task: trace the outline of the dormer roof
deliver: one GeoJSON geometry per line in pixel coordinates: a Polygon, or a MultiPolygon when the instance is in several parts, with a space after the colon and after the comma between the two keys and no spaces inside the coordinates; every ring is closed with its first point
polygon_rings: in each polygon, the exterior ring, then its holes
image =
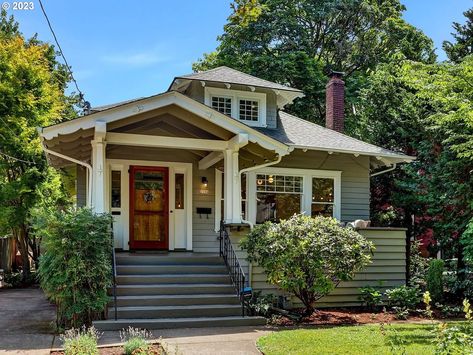
{"type": "Polygon", "coordinates": [[[296,92],[302,94],[301,90],[259,78],[225,66],[221,66],[210,70],[175,77],[169,89],[172,90],[178,79],[197,80],[202,81],[215,82],[227,84],[232,84],[243,85],[276,90],[280,90],[296,92]]]}

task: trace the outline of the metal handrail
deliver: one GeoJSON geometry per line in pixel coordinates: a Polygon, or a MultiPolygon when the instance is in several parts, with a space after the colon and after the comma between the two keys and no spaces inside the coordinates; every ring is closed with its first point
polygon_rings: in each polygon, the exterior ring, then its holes
{"type": "Polygon", "coordinates": [[[114,245],[113,222],[112,225],[111,229],[112,247],[112,268],[113,284],[113,288],[114,308],[114,317],[116,321],[117,319],[117,303],[116,282],[117,275],[116,268],[116,255],[114,245]]]}
{"type": "Polygon", "coordinates": [[[221,220],[220,227],[220,233],[219,237],[220,243],[220,256],[223,257],[225,263],[229,272],[231,279],[241,303],[242,307],[242,316],[245,317],[245,308],[244,291],[246,283],[246,277],[232,244],[224,222],[221,220]]]}

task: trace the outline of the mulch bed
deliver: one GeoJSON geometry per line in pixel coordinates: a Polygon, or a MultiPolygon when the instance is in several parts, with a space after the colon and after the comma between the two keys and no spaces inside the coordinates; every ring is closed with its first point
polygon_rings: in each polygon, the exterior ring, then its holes
{"type": "MultiPolygon", "coordinates": [[[[99,347],[99,354],[102,355],[122,355],[124,354],[123,347],[121,346],[103,346],[99,347]]],[[[149,354],[157,355],[161,355],[165,354],[162,347],[158,344],[151,344],[149,354]]],[[[64,351],[53,351],[52,350],[51,355],[64,355],[64,351]]]]}
{"type": "MultiPolygon", "coordinates": [[[[395,315],[387,312],[371,312],[360,309],[325,309],[323,310],[316,310],[310,317],[306,317],[300,322],[296,322],[285,317],[278,317],[272,321],[272,324],[278,326],[289,326],[312,325],[351,325],[377,323],[385,323],[398,322],[399,320],[395,318],[395,315]]],[[[423,317],[414,315],[410,315],[408,319],[404,321],[413,322],[426,321],[427,319],[423,317]]]]}

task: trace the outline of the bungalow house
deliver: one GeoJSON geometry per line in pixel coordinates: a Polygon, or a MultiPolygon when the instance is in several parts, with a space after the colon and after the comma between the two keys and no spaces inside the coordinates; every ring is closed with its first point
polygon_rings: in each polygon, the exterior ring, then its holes
{"type": "MultiPolygon", "coordinates": [[[[187,326],[223,326],[261,323],[261,318],[244,316],[236,290],[244,285],[266,292],[279,292],[265,282],[265,276],[259,267],[248,263],[237,241],[254,225],[268,220],[276,221],[300,212],[315,215],[333,216],[343,222],[370,218],[370,176],[394,169],[398,163],[410,162],[413,158],[344,135],[344,83],[339,73],[333,73],[327,83],[326,98],[327,111],[326,128],[284,112],[284,107],[303,95],[300,90],[258,78],[227,67],[175,77],[167,91],[157,95],[95,108],[88,114],[72,120],[40,129],[40,136],[50,164],[55,167],[69,167],[75,170],[77,206],[89,206],[98,213],[109,212],[114,216],[114,245],[116,249],[116,301],[111,303],[109,320],[96,322],[96,326],[103,329],[119,329],[128,325],[151,328],[187,326]]],[[[387,288],[405,283],[405,231],[400,229],[366,228],[359,230],[377,245],[373,263],[353,281],[343,284],[322,301],[320,305],[357,305],[357,288],[382,281],[387,288]]]]}

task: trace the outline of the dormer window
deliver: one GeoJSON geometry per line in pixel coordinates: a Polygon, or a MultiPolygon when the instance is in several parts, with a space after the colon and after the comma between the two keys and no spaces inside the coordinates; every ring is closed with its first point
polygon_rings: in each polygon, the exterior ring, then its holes
{"type": "Polygon", "coordinates": [[[246,91],[209,87],[205,87],[205,103],[214,109],[226,115],[241,121],[250,126],[262,127],[266,127],[266,94],[246,91]]]}
{"type": "Polygon", "coordinates": [[[232,111],[232,98],[230,97],[226,97],[212,96],[211,104],[212,108],[216,109],[218,111],[226,115],[231,117],[232,111]]]}

